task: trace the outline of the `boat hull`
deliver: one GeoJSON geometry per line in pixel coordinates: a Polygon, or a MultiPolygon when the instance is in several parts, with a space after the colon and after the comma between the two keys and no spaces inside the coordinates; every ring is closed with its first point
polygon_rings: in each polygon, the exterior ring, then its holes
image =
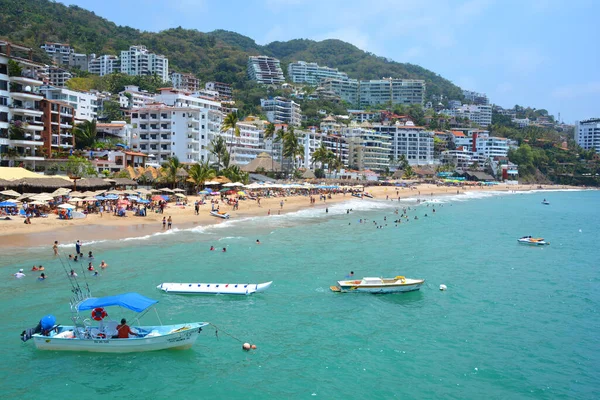
{"type": "Polygon", "coordinates": [[[229,219],[229,214],[225,213],[226,214],[221,214],[217,212],[211,210],[210,215],[220,218],[225,219],[229,219]]]}
{"type": "Polygon", "coordinates": [[[351,292],[381,294],[394,293],[398,293],[414,291],[420,290],[422,283],[416,283],[418,284],[393,285],[371,286],[356,285],[352,286],[339,286],[340,292],[347,293],[351,292]]]}
{"type": "Polygon", "coordinates": [[[541,246],[548,245],[549,243],[545,241],[534,241],[520,240],[519,238],[518,242],[523,245],[536,246],[541,246]]]}
{"type": "Polygon", "coordinates": [[[259,284],[235,284],[213,283],[163,283],[157,286],[157,289],[164,291],[165,293],[197,295],[218,295],[222,294],[229,295],[250,295],[257,292],[261,292],[266,290],[271,286],[272,281],[259,284]]]}
{"type": "Polygon", "coordinates": [[[191,323],[165,326],[141,326],[132,328],[152,332],[146,336],[137,338],[119,339],[86,336],[85,338],[69,337],[68,333],[73,333],[74,327],[65,326],[57,333],[53,332],[50,336],[44,336],[36,333],[32,338],[37,349],[41,350],[64,351],[96,352],[107,353],[123,353],[155,351],[169,349],[188,349],[194,344],[202,328],[209,324],[202,322],[191,323]],[[152,331],[159,332],[153,336],[152,331]]]}

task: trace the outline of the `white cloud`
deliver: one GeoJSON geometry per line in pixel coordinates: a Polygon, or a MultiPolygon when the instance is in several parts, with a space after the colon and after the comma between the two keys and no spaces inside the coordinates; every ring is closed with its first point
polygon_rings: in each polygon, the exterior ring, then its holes
{"type": "Polygon", "coordinates": [[[576,99],[584,96],[595,95],[600,95],[600,81],[581,84],[575,84],[565,85],[557,88],[552,91],[552,97],[560,99],[576,99]]]}

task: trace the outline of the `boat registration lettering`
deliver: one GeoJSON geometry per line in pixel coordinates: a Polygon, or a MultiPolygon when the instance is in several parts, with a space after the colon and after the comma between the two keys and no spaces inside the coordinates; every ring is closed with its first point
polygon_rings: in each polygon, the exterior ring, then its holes
{"type": "Polygon", "coordinates": [[[109,340],[103,339],[105,340],[94,340],[94,343],[105,343],[105,344],[109,343],[109,340]]]}
{"type": "Polygon", "coordinates": [[[183,332],[179,335],[176,337],[167,339],[167,342],[172,343],[176,342],[185,341],[192,337],[192,333],[191,331],[189,332],[183,332]]]}

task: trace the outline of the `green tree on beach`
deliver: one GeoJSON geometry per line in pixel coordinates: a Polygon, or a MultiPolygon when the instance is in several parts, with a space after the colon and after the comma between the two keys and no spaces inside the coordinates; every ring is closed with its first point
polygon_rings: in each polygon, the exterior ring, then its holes
{"type": "Polygon", "coordinates": [[[182,169],[182,165],[179,160],[177,156],[174,156],[169,158],[162,166],[162,171],[166,181],[168,183],[174,188],[179,180],[178,172],[181,167],[182,169]]]}
{"type": "MultiPolygon", "coordinates": [[[[228,132],[230,129],[232,132],[232,136],[238,138],[240,137],[240,130],[238,126],[239,119],[237,113],[233,112],[227,115],[223,120],[220,131],[223,133],[228,132]]],[[[232,143],[229,148],[231,149],[232,143]]]]}
{"type": "Polygon", "coordinates": [[[205,162],[197,163],[191,166],[188,172],[189,176],[187,181],[194,183],[196,193],[203,188],[205,182],[212,179],[216,176],[216,171],[210,167],[208,160],[205,162]]]}
{"type": "Polygon", "coordinates": [[[75,148],[78,149],[90,148],[93,147],[97,140],[97,136],[96,119],[91,121],[85,121],[77,125],[74,130],[75,140],[75,148]]]}
{"type": "Polygon", "coordinates": [[[213,165],[216,169],[217,173],[222,167],[222,161],[226,154],[227,150],[225,139],[221,136],[217,136],[211,141],[210,146],[210,153],[216,157],[216,161],[213,165]]]}

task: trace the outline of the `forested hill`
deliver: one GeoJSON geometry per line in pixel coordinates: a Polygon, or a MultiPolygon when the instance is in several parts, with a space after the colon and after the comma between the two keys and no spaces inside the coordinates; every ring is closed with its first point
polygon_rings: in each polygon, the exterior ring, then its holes
{"type": "Polygon", "coordinates": [[[375,79],[385,76],[404,78],[424,79],[427,83],[428,95],[441,94],[454,98],[463,98],[460,88],[433,72],[415,65],[395,62],[361,50],[351,44],[338,40],[326,40],[319,42],[303,39],[298,39],[285,42],[274,42],[264,46],[257,45],[254,40],[234,32],[220,30],[204,33],[179,27],[159,32],[145,32],[125,26],[119,26],[84,9],[76,6],[68,6],[46,0],[0,0],[0,37],[29,46],[36,49],[35,56],[41,61],[49,61],[38,47],[46,41],[66,42],[71,44],[78,53],[116,54],[134,44],[144,44],[153,52],[164,54],[169,58],[172,68],[184,72],[193,72],[204,81],[215,80],[234,84],[245,81],[247,56],[263,54],[280,58],[284,67],[291,61],[302,60],[338,68],[354,78],[375,79]]]}

